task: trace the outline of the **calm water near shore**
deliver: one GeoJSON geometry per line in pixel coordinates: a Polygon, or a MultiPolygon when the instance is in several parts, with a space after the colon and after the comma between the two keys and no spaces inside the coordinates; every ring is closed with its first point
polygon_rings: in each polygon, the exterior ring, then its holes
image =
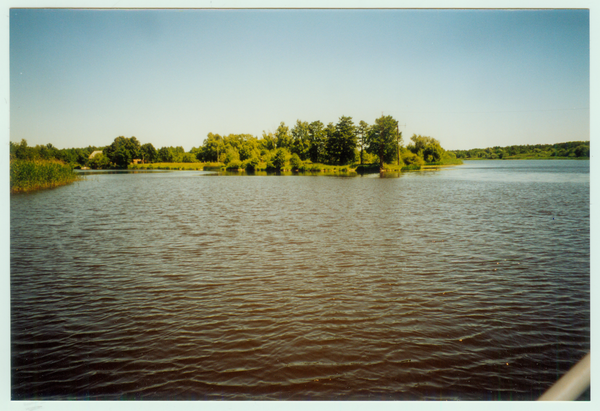
{"type": "Polygon", "coordinates": [[[289,400],[536,400],[548,387],[590,350],[590,190],[589,161],[475,161],[434,171],[360,177],[241,175],[193,171],[106,174],[90,173],[84,181],[50,190],[11,196],[11,399],[289,400]]]}

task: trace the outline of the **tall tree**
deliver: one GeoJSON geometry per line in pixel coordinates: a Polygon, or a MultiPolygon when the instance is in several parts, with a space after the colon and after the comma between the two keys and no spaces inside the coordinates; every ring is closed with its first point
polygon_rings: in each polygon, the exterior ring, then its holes
{"type": "Polygon", "coordinates": [[[420,156],[423,157],[423,151],[428,144],[435,144],[440,145],[439,141],[431,137],[413,134],[411,138],[412,143],[407,146],[407,149],[420,156]]]}
{"type": "Polygon", "coordinates": [[[289,129],[284,122],[281,122],[275,133],[277,148],[283,148],[289,150],[291,147],[292,139],[290,135],[289,129]]]}
{"type": "Polygon", "coordinates": [[[203,155],[202,161],[212,161],[219,162],[225,151],[225,145],[223,137],[218,134],[214,134],[211,132],[209,132],[203,144],[203,155]]]}
{"type": "Polygon", "coordinates": [[[310,144],[311,144],[309,135],[310,129],[308,122],[303,122],[298,119],[291,131],[292,137],[291,154],[297,154],[300,159],[304,161],[309,157],[310,144]]]}
{"type": "Polygon", "coordinates": [[[322,163],[327,161],[327,152],[326,147],[327,135],[326,135],[323,123],[320,121],[315,121],[309,124],[309,141],[310,139],[309,156],[310,160],[314,163],[322,163]]]}
{"type": "Polygon", "coordinates": [[[358,127],[357,128],[357,134],[359,139],[360,151],[360,163],[362,166],[363,162],[363,153],[366,140],[370,127],[365,121],[361,120],[358,127]]]}
{"type": "Polygon", "coordinates": [[[154,146],[150,143],[145,143],[147,144],[142,145],[140,151],[141,156],[144,163],[147,162],[152,162],[156,161],[157,151],[154,146]]]}
{"type": "Polygon", "coordinates": [[[345,116],[341,116],[335,127],[335,131],[332,136],[329,137],[327,144],[327,148],[330,159],[337,164],[346,164],[354,160],[355,156],[355,151],[357,144],[356,128],[351,117],[345,116]]]}
{"type": "Polygon", "coordinates": [[[138,140],[134,137],[128,138],[121,136],[114,139],[112,144],[104,149],[104,155],[109,158],[110,161],[119,167],[126,168],[131,163],[134,158],[139,158],[141,146],[138,140]]]}
{"type": "Polygon", "coordinates": [[[385,162],[392,163],[397,157],[398,151],[402,142],[401,136],[398,135],[398,122],[391,116],[382,116],[380,118],[376,119],[368,134],[367,141],[367,152],[379,156],[380,168],[383,169],[385,162]]]}

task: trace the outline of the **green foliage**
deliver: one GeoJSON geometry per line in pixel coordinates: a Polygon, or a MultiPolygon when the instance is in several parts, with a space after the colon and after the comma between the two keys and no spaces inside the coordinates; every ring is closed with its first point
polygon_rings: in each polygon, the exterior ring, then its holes
{"type": "Polygon", "coordinates": [[[367,137],[371,127],[369,124],[362,120],[361,120],[357,128],[357,134],[360,147],[360,164],[363,164],[364,158],[365,156],[364,149],[367,139],[367,137]]]}
{"type": "Polygon", "coordinates": [[[286,149],[282,148],[278,148],[275,152],[274,156],[270,159],[270,164],[268,164],[268,168],[271,168],[279,171],[283,169],[285,164],[286,163],[289,156],[289,152],[286,149]]]}
{"type": "Polygon", "coordinates": [[[32,191],[34,190],[54,187],[70,183],[81,178],[74,172],[72,167],[56,160],[25,160],[15,159],[10,161],[10,189],[11,193],[32,191]]]}
{"type": "Polygon", "coordinates": [[[383,168],[384,162],[391,163],[397,160],[399,147],[402,143],[402,137],[397,133],[398,123],[392,116],[383,116],[375,120],[375,124],[372,126],[367,134],[367,150],[369,153],[377,155],[379,157],[380,167],[383,168]]]}
{"type": "Polygon", "coordinates": [[[427,146],[431,144],[440,146],[439,141],[431,137],[413,134],[411,138],[412,143],[407,146],[407,149],[417,155],[423,157],[423,151],[427,146]]]}
{"type": "Polygon", "coordinates": [[[478,148],[469,150],[452,150],[453,154],[458,158],[467,159],[525,159],[578,158],[589,158],[590,154],[590,141],[573,141],[571,142],[559,143],[555,144],[519,145],[500,147],[489,147],[485,149],[478,148]]]}
{"type": "Polygon", "coordinates": [[[293,170],[297,170],[301,168],[303,164],[302,160],[300,158],[297,153],[293,153],[289,161],[290,162],[290,166],[292,169],[293,170]]]}
{"type": "Polygon", "coordinates": [[[444,151],[438,143],[430,143],[425,146],[422,152],[423,154],[423,158],[427,163],[440,162],[444,154],[444,151]]]}
{"type": "Polygon", "coordinates": [[[260,163],[260,160],[256,157],[252,157],[252,158],[245,160],[242,164],[242,168],[246,169],[248,171],[253,171],[257,169],[260,163]]]}
{"type": "Polygon", "coordinates": [[[327,150],[329,157],[329,161],[335,164],[347,164],[353,161],[355,156],[355,150],[357,143],[356,129],[351,117],[346,116],[342,116],[335,127],[335,131],[328,136],[327,145],[327,150]]]}
{"type": "Polygon", "coordinates": [[[297,154],[300,160],[305,160],[309,158],[309,153],[311,144],[310,131],[310,127],[308,122],[303,122],[298,119],[296,125],[291,129],[292,139],[291,148],[290,150],[292,154],[297,154]]]}
{"type": "Polygon", "coordinates": [[[108,169],[110,166],[110,160],[102,153],[98,154],[88,160],[87,165],[92,169],[108,169]]]}
{"type": "Polygon", "coordinates": [[[238,159],[234,159],[227,163],[226,168],[226,169],[233,170],[237,170],[242,168],[242,162],[238,159]]]}
{"type": "Polygon", "coordinates": [[[262,138],[263,139],[259,140],[258,147],[261,150],[270,151],[274,151],[277,147],[277,140],[273,134],[272,132],[266,133],[264,130],[263,133],[262,138]]]}
{"type": "Polygon", "coordinates": [[[198,162],[198,160],[194,154],[190,153],[182,153],[181,156],[180,161],[186,163],[191,163],[198,162]]]}
{"type": "Polygon", "coordinates": [[[416,171],[421,170],[421,165],[419,164],[412,164],[404,166],[401,169],[401,171],[416,171]]]}
{"type": "Polygon", "coordinates": [[[223,160],[224,163],[227,164],[231,163],[233,161],[238,161],[241,159],[237,150],[231,146],[227,146],[227,147],[223,160]]]}
{"type": "Polygon", "coordinates": [[[140,158],[140,152],[141,146],[138,140],[134,137],[128,138],[120,136],[115,139],[111,145],[104,149],[104,155],[109,158],[109,160],[119,168],[125,168],[136,158],[140,158]]]}
{"type": "Polygon", "coordinates": [[[425,163],[423,159],[419,156],[413,152],[409,150],[406,150],[402,152],[401,157],[406,166],[418,166],[419,170],[424,164],[425,163]]]}
{"type": "Polygon", "coordinates": [[[154,146],[150,143],[145,143],[147,144],[142,145],[140,151],[140,156],[144,163],[150,163],[156,161],[158,153],[154,146]]]}
{"type": "Polygon", "coordinates": [[[275,134],[276,142],[276,146],[279,150],[279,148],[290,149],[292,144],[292,138],[289,131],[289,127],[286,126],[284,122],[281,122],[275,134]]]}
{"type": "Polygon", "coordinates": [[[325,131],[323,123],[320,121],[315,121],[309,124],[309,139],[310,143],[309,152],[309,157],[310,161],[314,163],[318,163],[327,161],[327,150],[326,146],[327,140],[327,135],[325,131]]]}

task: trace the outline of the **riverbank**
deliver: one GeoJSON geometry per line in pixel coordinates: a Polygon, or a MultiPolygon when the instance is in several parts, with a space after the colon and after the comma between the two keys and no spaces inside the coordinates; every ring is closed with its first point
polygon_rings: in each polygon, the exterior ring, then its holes
{"type": "MultiPolygon", "coordinates": [[[[378,163],[369,164],[331,165],[307,162],[302,164],[297,169],[292,169],[291,166],[285,166],[279,171],[291,171],[317,173],[377,173],[381,171],[378,163]]],[[[165,163],[133,164],[128,166],[128,170],[193,170],[218,171],[222,170],[235,171],[244,171],[244,168],[233,168],[221,163],[209,163],[198,162],[194,163],[165,163]]],[[[446,159],[442,161],[434,163],[426,163],[422,165],[415,164],[411,165],[384,164],[383,171],[388,172],[400,172],[426,170],[436,169],[443,167],[459,165],[463,164],[462,160],[458,159],[446,159]]],[[[270,171],[265,162],[261,162],[252,170],[245,171],[270,171]]]]}
{"type": "Polygon", "coordinates": [[[511,157],[497,158],[461,158],[466,161],[489,160],[585,160],[589,161],[591,157],[565,157],[543,156],[538,157],[516,156],[509,156],[511,157]]]}
{"type": "Polygon", "coordinates": [[[17,193],[29,192],[37,190],[51,188],[68,184],[81,179],[82,177],[76,174],[71,166],[57,160],[39,160],[35,161],[21,160],[12,160],[10,163],[10,193],[17,193]]]}

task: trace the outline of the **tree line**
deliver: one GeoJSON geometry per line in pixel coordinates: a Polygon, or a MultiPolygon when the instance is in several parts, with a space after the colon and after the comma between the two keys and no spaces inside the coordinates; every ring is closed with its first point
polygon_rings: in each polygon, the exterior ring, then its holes
{"type": "Polygon", "coordinates": [[[427,136],[413,135],[405,148],[398,122],[393,116],[382,116],[371,124],[361,121],[356,125],[349,116],[341,116],[337,123],[330,122],[326,125],[320,121],[309,122],[298,120],[291,128],[282,121],[274,132],[263,132],[260,138],[247,134],[230,134],[226,136],[210,132],[201,145],[187,152],[181,147],[163,147],[156,149],[151,143],[141,144],[136,137],[119,136],[108,146],[58,150],[51,145],[28,147],[25,139],[19,144],[11,143],[11,158],[55,158],[80,167],[101,168],[125,168],[135,160],[143,163],[210,162],[224,164],[227,168],[253,170],[261,165],[265,168],[279,170],[285,168],[298,169],[304,164],[353,165],[362,164],[378,164],[382,169],[385,163],[419,167],[426,163],[437,163],[446,158],[455,158],[453,153],[445,151],[437,140],[427,136]],[[102,153],[90,157],[95,150],[102,153]]]}
{"type": "Polygon", "coordinates": [[[590,158],[590,141],[573,141],[564,143],[550,144],[522,145],[515,145],[502,147],[496,146],[483,149],[478,148],[469,150],[452,150],[456,157],[462,159],[487,159],[528,158],[590,158]]]}

